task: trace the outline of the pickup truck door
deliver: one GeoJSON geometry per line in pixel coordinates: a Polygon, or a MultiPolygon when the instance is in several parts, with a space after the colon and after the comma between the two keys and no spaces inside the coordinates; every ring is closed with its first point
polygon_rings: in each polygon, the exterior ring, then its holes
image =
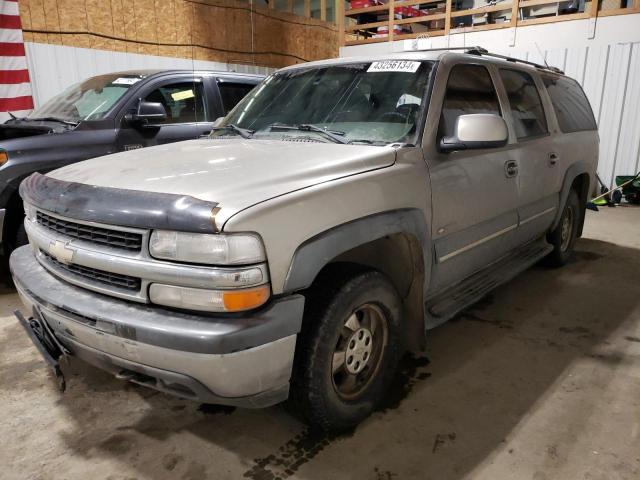
{"type": "Polygon", "coordinates": [[[140,99],[151,102],[158,102],[163,104],[168,115],[164,122],[152,125],[131,125],[122,115],[119,123],[120,127],[118,134],[117,146],[119,151],[127,150],[197,138],[210,132],[217,112],[212,112],[207,100],[208,91],[205,87],[204,79],[199,76],[180,76],[182,77],[162,78],[145,86],[126,108],[124,112],[135,112],[140,99]]]}
{"type": "Polygon", "coordinates": [[[502,115],[501,103],[495,88],[496,72],[491,65],[441,61],[432,98],[426,134],[425,156],[429,165],[432,195],[432,236],[434,248],[434,261],[429,290],[435,292],[454,284],[480,270],[506,254],[517,245],[515,234],[518,222],[517,210],[518,198],[518,166],[511,155],[509,146],[502,148],[478,149],[445,153],[439,151],[438,146],[441,137],[452,135],[457,117],[464,114],[487,113],[502,115]]]}

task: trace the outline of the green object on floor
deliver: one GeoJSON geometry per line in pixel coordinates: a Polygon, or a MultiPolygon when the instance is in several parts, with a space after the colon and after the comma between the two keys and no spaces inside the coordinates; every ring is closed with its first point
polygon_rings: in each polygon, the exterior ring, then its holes
{"type": "Polygon", "coordinates": [[[627,202],[636,204],[640,204],[640,173],[634,177],[635,176],[616,176],[615,181],[617,186],[621,187],[622,194],[627,202]]]}

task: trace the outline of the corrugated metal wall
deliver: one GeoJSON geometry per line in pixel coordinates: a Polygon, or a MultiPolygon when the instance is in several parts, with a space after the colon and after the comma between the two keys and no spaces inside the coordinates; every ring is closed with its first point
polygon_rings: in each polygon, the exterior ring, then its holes
{"type": "Polygon", "coordinates": [[[35,106],[41,105],[49,99],[71,85],[92,76],[105,73],[133,69],[153,69],[157,68],[200,69],[266,74],[273,70],[272,68],[204,61],[147,55],[45,44],[26,42],[25,47],[35,106]]]}
{"type": "MultiPolygon", "coordinates": [[[[611,185],[616,175],[630,175],[640,171],[640,42],[596,46],[589,46],[525,52],[514,56],[541,64],[546,60],[549,65],[558,67],[581,83],[590,101],[599,127],[600,141],[600,157],[598,173],[605,184],[611,185]]],[[[504,52],[513,56],[513,52],[504,52]]]]}

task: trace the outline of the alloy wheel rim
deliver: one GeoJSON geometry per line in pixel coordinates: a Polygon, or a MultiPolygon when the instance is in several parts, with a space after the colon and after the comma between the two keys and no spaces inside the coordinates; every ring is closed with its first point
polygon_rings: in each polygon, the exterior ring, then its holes
{"type": "Polygon", "coordinates": [[[561,249],[563,252],[567,250],[569,246],[571,240],[573,227],[573,210],[569,205],[565,209],[562,220],[561,229],[561,249]]]}
{"type": "Polygon", "coordinates": [[[367,303],[355,309],[344,322],[335,346],[332,357],[332,383],[337,394],[344,399],[349,400],[358,397],[370,384],[375,377],[381,365],[388,337],[388,324],[387,317],[379,306],[371,303],[367,303]]]}

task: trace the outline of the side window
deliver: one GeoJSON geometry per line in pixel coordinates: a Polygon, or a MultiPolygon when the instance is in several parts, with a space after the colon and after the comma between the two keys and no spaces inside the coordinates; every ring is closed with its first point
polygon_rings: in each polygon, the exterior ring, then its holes
{"type": "Polygon", "coordinates": [[[467,114],[485,113],[501,115],[498,97],[489,73],[485,67],[478,65],[458,65],[453,67],[450,73],[444,100],[439,128],[439,136],[453,136],[455,132],[455,124],[458,117],[467,114]]]}
{"type": "Polygon", "coordinates": [[[543,81],[548,91],[561,131],[567,133],[589,130],[597,130],[597,125],[587,98],[579,84],[575,81],[566,77],[559,77],[543,76],[543,81]]]}
{"type": "Polygon", "coordinates": [[[203,87],[202,82],[191,82],[185,81],[161,86],[146,96],[145,101],[162,103],[165,108],[167,114],[167,118],[165,124],[190,123],[205,121],[205,113],[203,87]]]}
{"type": "Polygon", "coordinates": [[[219,82],[218,84],[223,104],[225,114],[235,107],[236,104],[253,89],[255,85],[251,84],[237,83],[233,83],[224,81],[226,82],[219,82]]]}
{"type": "Polygon", "coordinates": [[[544,110],[539,93],[532,77],[528,74],[524,72],[513,70],[506,70],[500,69],[500,76],[507,92],[511,112],[517,137],[519,140],[538,136],[547,133],[547,124],[544,110]]]}

